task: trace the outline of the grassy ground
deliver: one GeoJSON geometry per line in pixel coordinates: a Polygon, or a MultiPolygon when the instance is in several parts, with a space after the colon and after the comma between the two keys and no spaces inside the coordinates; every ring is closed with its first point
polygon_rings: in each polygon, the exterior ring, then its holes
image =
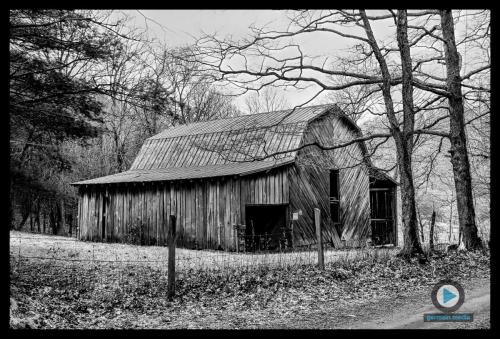
{"type": "MultiPolygon", "coordinates": [[[[71,263],[76,261],[100,263],[112,262],[119,265],[134,264],[154,268],[165,268],[168,257],[168,248],[163,246],[144,246],[116,243],[81,242],[74,238],[10,231],[10,249],[11,257],[35,257],[40,260],[71,263]]],[[[229,267],[258,266],[293,266],[299,264],[312,264],[317,263],[317,251],[301,251],[281,253],[241,253],[210,250],[193,250],[176,248],[176,266],[178,270],[191,269],[225,269],[229,267]]],[[[326,250],[324,254],[325,263],[343,260],[349,260],[362,254],[368,256],[390,256],[396,253],[395,248],[379,248],[360,251],[355,249],[337,250],[326,250]]]]}
{"type": "MultiPolygon", "coordinates": [[[[416,294],[427,295],[434,283],[444,278],[451,278],[465,285],[473,281],[487,281],[489,277],[489,255],[482,253],[455,253],[449,256],[435,256],[428,264],[408,263],[394,256],[394,251],[380,250],[339,251],[330,255],[324,271],[318,270],[314,265],[291,259],[287,262],[282,255],[280,265],[239,265],[251,257],[227,262],[223,269],[206,269],[214,262],[212,252],[179,250],[180,254],[185,257],[189,255],[206,259],[202,266],[181,265],[176,278],[176,298],[172,303],[166,300],[166,274],[163,265],[156,265],[167,257],[166,249],[159,247],[142,247],[119,244],[96,244],[77,242],[65,242],[72,245],[61,245],[64,241],[56,237],[46,236],[36,240],[36,236],[11,232],[11,327],[16,328],[278,328],[349,328],[363,319],[364,310],[375,305],[384,306],[387,311],[397,302],[410,302],[416,294]],[[52,256],[51,260],[31,258],[16,259],[20,253],[25,256],[52,256]],[[67,261],[73,258],[88,259],[93,257],[108,261],[67,261]],[[129,262],[115,263],[110,259],[123,260],[128,257],[129,262]]],[[[243,257],[234,253],[227,257],[243,257]]]]}

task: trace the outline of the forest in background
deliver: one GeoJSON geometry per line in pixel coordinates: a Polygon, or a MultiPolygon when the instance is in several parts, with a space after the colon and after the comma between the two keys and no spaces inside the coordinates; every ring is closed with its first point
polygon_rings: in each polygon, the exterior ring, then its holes
{"type": "MultiPolygon", "coordinates": [[[[281,89],[297,83],[297,70],[318,71],[314,63],[296,65],[293,58],[271,54],[280,47],[266,45],[262,36],[274,36],[273,42],[285,37],[283,33],[252,30],[257,39],[244,42],[262,57],[273,60],[279,65],[267,66],[266,72],[246,69],[238,74],[229,74],[218,63],[213,61],[215,48],[204,43],[216,41],[217,52],[243,53],[243,46],[206,36],[191,47],[169,48],[162,42],[149,37],[146,30],[132,27],[126,15],[111,15],[113,11],[11,10],[10,15],[10,115],[11,229],[67,235],[75,235],[77,196],[71,182],[107,175],[127,170],[145,139],[170,126],[237,115],[290,108],[281,89]],[[243,110],[235,105],[229,87],[260,90],[248,96],[243,110]],[[235,75],[247,75],[244,81],[235,75]]],[[[462,56],[464,115],[473,191],[476,222],[481,239],[489,239],[490,157],[489,66],[489,32],[489,11],[466,12],[458,11],[455,16],[457,27],[467,22],[466,30],[457,39],[457,46],[468,54],[462,56]]],[[[421,133],[414,138],[412,161],[420,242],[429,242],[429,223],[435,211],[436,235],[458,242],[458,216],[455,185],[450,157],[450,139],[443,135],[421,133]]],[[[382,133],[390,127],[380,106],[384,99],[376,82],[347,86],[346,81],[355,73],[375,74],[371,52],[360,44],[353,46],[353,55],[332,61],[343,72],[330,72],[327,66],[320,69],[320,75],[307,74],[325,85],[328,96],[308,103],[336,103],[359,124],[366,136],[382,133]]],[[[437,26],[424,23],[411,23],[407,26],[414,31],[410,36],[415,77],[435,82],[430,88],[439,94],[442,88],[436,84],[446,82],[441,71],[429,63],[445,63],[437,26]],[[427,51],[438,53],[439,58],[427,51]]],[[[442,96],[432,97],[427,87],[413,92],[416,128],[441,132],[449,129],[448,106],[442,96]]],[[[373,162],[399,180],[395,142],[390,138],[366,140],[373,162]]],[[[324,15],[315,16],[300,10],[291,21],[298,27],[296,34],[314,29],[319,30],[332,17],[324,15]]],[[[403,121],[402,88],[395,88],[396,116],[403,121]]],[[[401,62],[387,57],[390,71],[395,74],[401,73],[401,62]]],[[[395,37],[381,47],[386,56],[395,51],[395,37]]],[[[342,13],[333,13],[346,16],[340,24],[358,23],[359,18],[342,13]]],[[[374,22],[385,18],[367,17],[374,22]]]]}
{"type": "Polygon", "coordinates": [[[195,60],[185,60],[178,55],[187,55],[189,47],[167,48],[165,44],[149,37],[148,31],[130,26],[130,18],[122,13],[112,15],[111,11],[75,10],[11,10],[10,18],[10,115],[11,229],[66,235],[75,235],[77,198],[75,189],[69,183],[120,172],[128,169],[145,139],[171,126],[239,114],[231,99],[212,84],[209,73],[201,69],[195,60]]]}

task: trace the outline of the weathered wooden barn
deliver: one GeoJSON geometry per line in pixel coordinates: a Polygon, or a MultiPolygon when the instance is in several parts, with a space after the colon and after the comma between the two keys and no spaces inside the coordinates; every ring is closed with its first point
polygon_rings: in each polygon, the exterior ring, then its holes
{"type": "Polygon", "coordinates": [[[396,244],[396,183],[371,165],[364,143],[355,143],[343,148],[323,150],[311,144],[336,145],[361,136],[360,128],[335,105],[320,105],[275,112],[263,113],[189,124],[170,128],[146,140],[130,169],[121,173],[75,183],[79,192],[79,237],[84,240],[103,241],[127,241],[132,233],[139,234],[150,244],[166,244],[168,215],[177,216],[178,246],[193,248],[216,248],[236,251],[238,244],[236,225],[246,225],[245,234],[279,234],[284,230],[289,232],[293,246],[315,244],[314,207],[320,208],[324,241],[338,247],[363,245],[369,238],[375,244],[396,244]]]}

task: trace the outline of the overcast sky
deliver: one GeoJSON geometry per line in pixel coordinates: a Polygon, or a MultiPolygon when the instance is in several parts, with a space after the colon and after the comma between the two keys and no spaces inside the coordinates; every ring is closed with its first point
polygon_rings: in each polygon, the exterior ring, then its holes
{"type": "MultiPolygon", "coordinates": [[[[288,11],[266,10],[129,10],[123,11],[134,18],[133,24],[140,27],[146,27],[151,34],[172,47],[191,44],[205,33],[217,33],[218,37],[222,38],[231,36],[233,40],[238,40],[250,35],[250,25],[261,27],[266,26],[275,28],[279,27],[284,28],[288,22],[287,17],[288,11]]],[[[333,56],[342,54],[345,49],[352,44],[352,40],[340,37],[334,34],[319,32],[295,40],[308,55],[319,56],[333,56]]],[[[313,97],[320,87],[314,87],[304,90],[290,90],[283,92],[290,106],[301,104],[313,97]]],[[[376,38],[380,40],[395,34],[395,27],[390,20],[379,23],[372,23],[376,38]]],[[[311,103],[325,103],[326,99],[323,95],[311,103]]],[[[236,102],[241,109],[243,107],[244,97],[239,97],[236,102]]]]}
{"type": "MultiPolygon", "coordinates": [[[[124,12],[133,17],[133,24],[142,27],[147,27],[149,32],[172,47],[191,44],[205,33],[209,34],[216,33],[220,37],[230,37],[236,40],[249,36],[251,24],[260,27],[266,26],[284,28],[288,22],[287,15],[291,12],[274,10],[129,10],[124,12]]],[[[303,49],[310,55],[336,55],[348,46],[349,41],[334,35],[320,32],[316,34],[311,34],[298,41],[303,49]]],[[[302,104],[314,96],[320,87],[313,87],[305,90],[297,90],[289,89],[283,92],[290,106],[302,104]]],[[[244,96],[235,100],[240,109],[244,107],[244,96]]],[[[319,97],[310,103],[324,103],[325,97],[319,97]]],[[[381,32],[385,35],[391,29],[387,27],[387,32],[381,32]]]]}

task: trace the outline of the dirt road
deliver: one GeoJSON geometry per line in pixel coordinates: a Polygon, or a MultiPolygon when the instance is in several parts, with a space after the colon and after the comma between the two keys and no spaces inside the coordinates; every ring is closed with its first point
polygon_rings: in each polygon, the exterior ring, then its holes
{"type": "Polygon", "coordinates": [[[430,300],[429,293],[420,295],[406,304],[395,308],[390,312],[376,316],[372,319],[366,322],[358,323],[350,328],[363,328],[388,329],[392,328],[409,329],[446,329],[469,328],[490,328],[490,286],[489,281],[478,281],[472,286],[464,286],[465,292],[465,301],[462,307],[455,313],[473,313],[473,322],[469,323],[458,323],[454,322],[446,323],[441,322],[431,323],[423,322],[423,314],[428,313],[440,313],[432,304],[430,300]]]}

